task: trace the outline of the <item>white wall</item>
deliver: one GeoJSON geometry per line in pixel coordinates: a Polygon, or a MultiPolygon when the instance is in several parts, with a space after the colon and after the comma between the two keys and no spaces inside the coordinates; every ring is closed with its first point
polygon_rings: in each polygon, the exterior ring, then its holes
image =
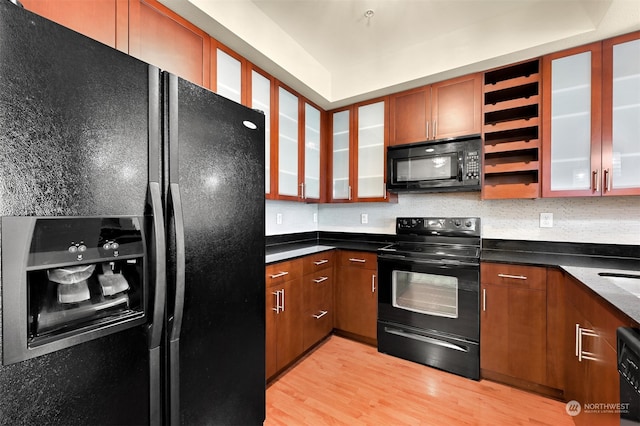
{"type": "Polygon", "coordinates": [[[399,194],[398,204],[376,203],[335,204],[308,205],[292,202],[267,201],[266,228],[267,235],[320,230],[330,231],[395,234],[395,218],[402,216],[446,217],[461,216],[476,216],[482,218],[482,237],[487,238],[625,244],[640,244],[640,197],[557,198],[526,200],[481,200],[479,193],[440,193],[436,194],[399,194]],[[539,228],[539,215],[542,211],[553,213],[553,228],[539,228]],[[276,225],[276,212],[283,212],[283,225],[276,225]],[[368,224],[360,224],[360,213],[368,213],[368,224]],[[313,212],[318,212],[318,223],[313,222],[313,212]]]}

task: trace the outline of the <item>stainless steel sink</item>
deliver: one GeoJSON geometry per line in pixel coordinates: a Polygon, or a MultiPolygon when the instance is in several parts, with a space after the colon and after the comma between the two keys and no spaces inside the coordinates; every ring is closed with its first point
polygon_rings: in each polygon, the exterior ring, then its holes
{"type": "Polygon", "coordinates": [[[613,284],[617,286],[639,298],[640,298],[640,274],[619,273],[605,272],[601,272],[597,274],[609,280],[613,284]]]}

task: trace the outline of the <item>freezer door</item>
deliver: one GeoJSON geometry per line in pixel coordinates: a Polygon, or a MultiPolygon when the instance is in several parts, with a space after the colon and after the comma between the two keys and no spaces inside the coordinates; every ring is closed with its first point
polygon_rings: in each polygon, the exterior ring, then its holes
{"type": "Polygon", "coordinates": [[[265,418],[264,317],[264,115],[172,75],[167,75],[168,123],[169,182],[166,187],[167,210],[173,231],[168,239],[172,258],[170,275],[167,327],[169,331],[166,341],[170,358],[168,365],[171,394],[168,416],[173,424],[261,424],[265,418]]]}
{"type": "MultiPolygon", "coordinates": [[[[0,216],[77,217],[141,217],[146,215],[148,171],[148,65],[42,18],[7,1],[0,1],[0,158],[0,216]]],[[[149,420],[149,378],[147,333],[144,324],[123,331],[0,368],[0,424],[147,424],[149,420]]],[[[2,291],[20,283],[12,282],[0,270],[2,291]]]]}

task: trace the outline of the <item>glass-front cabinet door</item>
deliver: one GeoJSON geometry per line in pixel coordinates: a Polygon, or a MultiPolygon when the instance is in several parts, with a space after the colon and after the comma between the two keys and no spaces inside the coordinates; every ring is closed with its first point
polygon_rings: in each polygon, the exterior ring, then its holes
{"type": "Polygon", "coordinates": [[[543,184],[543,196],[590,195],[599,195],[600,153],[601,139],[599,121],[601,100],[600,95],[601,76],[596,72],[601,62],[601,53],[600,42],[563,53],[554,54],[544,58],[544,69],[547,73],[543,80],[546,101],[550,102],[544,110],[547,123],[544,127],[546,149],[544,149],[545,178],[543,184]]]}
{"type": "Polygon", "coordinates": [[[242,65],[240,61],[219,48],[217,49],[216,66],[216,93],[241,104],[242,74],[242,65]]]}
{"type": "Polygon", "coordinates": [[[321,139],[320,135],[321,121],[321,114],[319,109],[305,102],[304,117],[304,179],[301,185],[302,187],[301,196],[305,201],[314,200],[320,200],[321,187],[320,183],[321,173],[321,139]]]}
{"type": "Polygon", "coordinates": [[[251,75],[251,107],[264,112],[265,116],[265,194],[269,195],[272,193],[271,188],[271,181],[270,177],[271,169],[271,149],[270,145],[271,139],[271,125],[271,80],[253,69],[251,75]]]}
{"type": "Polygon", "coordinates": [[[298,97],[279,86],[278,93],[278,189],[279,196],[292,197],[299,198],[299,130],[298,105],[299,101],[298,97]]]}
{"type": "Polygon", "coordinates": [[[385,101],[378,102],[359,106],[357,110],[357,193],[357,199],[375,198],[382,199],[386,196],[385,179],[385,149],[387,136],[385,130],[385,101]]]}
{"type": "Polygon", "coordinates": [[[332,186],[331,199],[334,201],[346,201],[351,200],[352,196],[350,181],[350,138],[350,109],[339,111],[332,113],[332,180],[332,186]]]}
{"type": "Polygon", "coordinates": [[[603,42],[603,81],[602,154],[603,184],[604,195],[629,195],[640,194],[640,32],[638,32],[603,42]]]}
{"type": "Polygon", "coordinates": [[[543,137],[543,197],[577,196],[640,195],[640,80],[640,31],[608,40],[545,56],[543,60],[543,114],[544,118],[543,137]]]}

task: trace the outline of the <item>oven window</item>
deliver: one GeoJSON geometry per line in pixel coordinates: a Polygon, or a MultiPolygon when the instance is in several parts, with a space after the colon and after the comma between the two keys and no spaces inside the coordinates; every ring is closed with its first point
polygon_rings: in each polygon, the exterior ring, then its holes
{"type": "Polygon", "coordinates": [[[453,318],[458,318],[458,281],[457,277],[394,270],[392,274],[392,303],[394,307],[424,314],[453,318]]]}
{"type": "Polygon", "coordinates": [[[396,162],[396,182],[404,182],[429,180],[450,179],[456,176],[456,170],[457,166],[456,162],[457,154],[453,153],[443,155],[426,157],[399,159],[396,162]]]}

